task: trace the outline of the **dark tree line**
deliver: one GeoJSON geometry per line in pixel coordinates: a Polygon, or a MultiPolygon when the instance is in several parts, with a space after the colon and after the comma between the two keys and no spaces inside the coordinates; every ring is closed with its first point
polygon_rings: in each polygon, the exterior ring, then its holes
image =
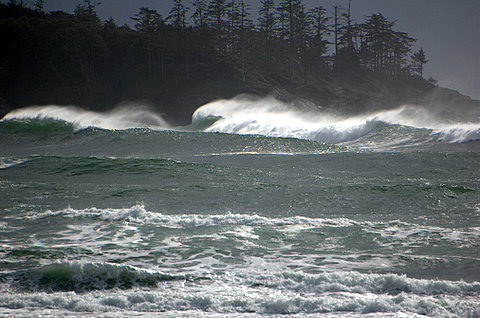
{"type": "Polygon", "coordinates": [[[155,99],[166,95],[177,88],[193,87],[199,83],[213,81],[237,82],[244,85],[264,86],[303,85],[313,78],[362,73],[376,73],[391,77],[410,76],[423,76],[423,66],[427,61],[423,49],[413,54],[411,49],[414,39],[407,34],[394,29],[395,24],[379,13],[366,17],[362,23],[355,23],[351,18],[349,9],[335,8],[335,15],[331,16],[325,7],[306,8],[301,0],[261,0],[257,21],[252,20],[252,10],[244,0],[193,0],[189,3],[183,0],[173,0],[170,12],[165,18],[155,10],[143,7],[132,17],[133,28],[127,25],[118,26],[113,18],[101,22],[95,11],[101,3],[90,0],[80,2],[72,14],[59,11],[44,13],[45,0],[37,0],[32,8],[26,8],[22,1],[9,0],[8,4],[0,4],[0,35],[3,48],[0,52],[0,97],[19,104],[28,103],[36,99],[38,103],[47,102],[54,96],[58,102],[109,106],[113,102],[144,97],[155,99]]]}

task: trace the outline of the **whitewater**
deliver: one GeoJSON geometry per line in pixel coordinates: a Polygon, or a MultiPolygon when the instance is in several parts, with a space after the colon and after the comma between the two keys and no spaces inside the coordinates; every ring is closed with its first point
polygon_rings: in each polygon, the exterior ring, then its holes
{"type": "Polygon", "coordinates": [[[123,104],[108,112],[92,112],[73,106],[33,106],[11,111],[0,122],[0,316],[205,317],[269,317],[279,315],[300,317],[480,317],[480,109],[458,111],[425,105],[404,105],[397,108],[350,115],[308,104],[281,102],[272,97],[242,96],[226,100],[217,100],[200,107],[193,113],[191,125],[174,126],[144,104],[123,104]]]}

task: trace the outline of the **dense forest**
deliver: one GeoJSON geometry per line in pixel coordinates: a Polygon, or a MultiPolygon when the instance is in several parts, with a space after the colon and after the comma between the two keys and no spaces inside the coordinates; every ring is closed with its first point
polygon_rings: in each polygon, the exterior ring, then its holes
{"type": "Polygon", "coordinates": [[[256,22],[252,17],[254,13],[243,0],[191,0],[173,0],[170,14],[163,16],[154,10],[142,6],[132,18],[132,27],[128,25],[118,26],[113,17],[101,22],[95,10],[101,3],[89,0],[79,2],[72,15],[61,11],[44,12],[45,0],[37,0],[32,8],[26,7],[22,1],[11,0],[6,4],[0,4],[0,37],[2,45],[0,52],[0,101],[5,111],[11,108],[34,104],[73,104],[103,111],[123,101],[143,100],[151,102],[176,121],[187,121],[196,107],[217,97],[227,97],[244,92],[307,98],[323,105],[363,109],[367,104],[375,104],[372,95],[388,90],[391,96],[403,96],[406,89],[410,92],[432,87],[434,80],[423,80],[423,68],[427,61],[423,48],[414,53],[411,48],[416,39],[395,29],[395,23],[380,13],[373,13],[360,22],[353,21],[349,8],[305,7],[301,0],[261,0],[256,22]]]}

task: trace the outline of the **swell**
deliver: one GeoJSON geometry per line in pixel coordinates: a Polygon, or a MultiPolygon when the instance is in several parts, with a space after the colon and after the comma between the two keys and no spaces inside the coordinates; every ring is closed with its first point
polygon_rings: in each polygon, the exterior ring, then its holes
{"type": "Polygon", "coordinates": [[[115,158],[83,157],[38,156],[34,156],[22,159],[4,159],[3,164],[0,160],[0,169],[7,170],[24,170],[30,173],[52,175],[61,175],[74,176],[107,174],[128,175],[140,175],[153,173],[161,171],[175,171],[181,169],[187,169],[196,166],[202,166],[172,160],[162,159],[115,158]]]}
{"type": "Polygon", "coordinates": [[[8,120],[0,121],[0,131],[4,131],[10,133],[16,134],[20,133],[27,134],[67,134],[72,133],[74,129],[72,124],[54,119],[12,119],[8,120]]]}

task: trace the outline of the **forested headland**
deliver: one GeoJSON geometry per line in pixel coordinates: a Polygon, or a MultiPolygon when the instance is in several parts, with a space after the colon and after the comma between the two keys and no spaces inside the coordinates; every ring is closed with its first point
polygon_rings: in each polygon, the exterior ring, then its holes
{"type": "Polygon", "coordinates": [[[255,12],[242,0],[173,0],[170,14],[163,16],[155,10],[142,7],[132,17],[132,25],[118,25],[113,17],[105,21],[99,19],[95,9],[102,4],[89,0],[81,1],[72,14],[60,11],[44,12],[44,0],[38,0],[33,7],[26,7],[22,1],[11,0],[6,4],[0,4],[0,34],[2,46],[0,53],[0,109],[3,114],[13,108],[36,104],[72,104],[95,110],[107,110],[121,102],[142,100],[151,103],[173,121],[186,123],[197,107],[216,98],[233,96],[240,93],[272,94],[281,99],[302,99],[342,111],[358,112],[373,108],[389,107],[420,98],[435,87],[435,81],[423,79],[423,67],[428,61],[424,50],[412,51],[415,40],[411,35],[396,29],[395,23],[380,13],[373,13],[360,21],[352,21],[350,8],[306,8],[301,0],[261,0],[259,11],[255,12]]]}

